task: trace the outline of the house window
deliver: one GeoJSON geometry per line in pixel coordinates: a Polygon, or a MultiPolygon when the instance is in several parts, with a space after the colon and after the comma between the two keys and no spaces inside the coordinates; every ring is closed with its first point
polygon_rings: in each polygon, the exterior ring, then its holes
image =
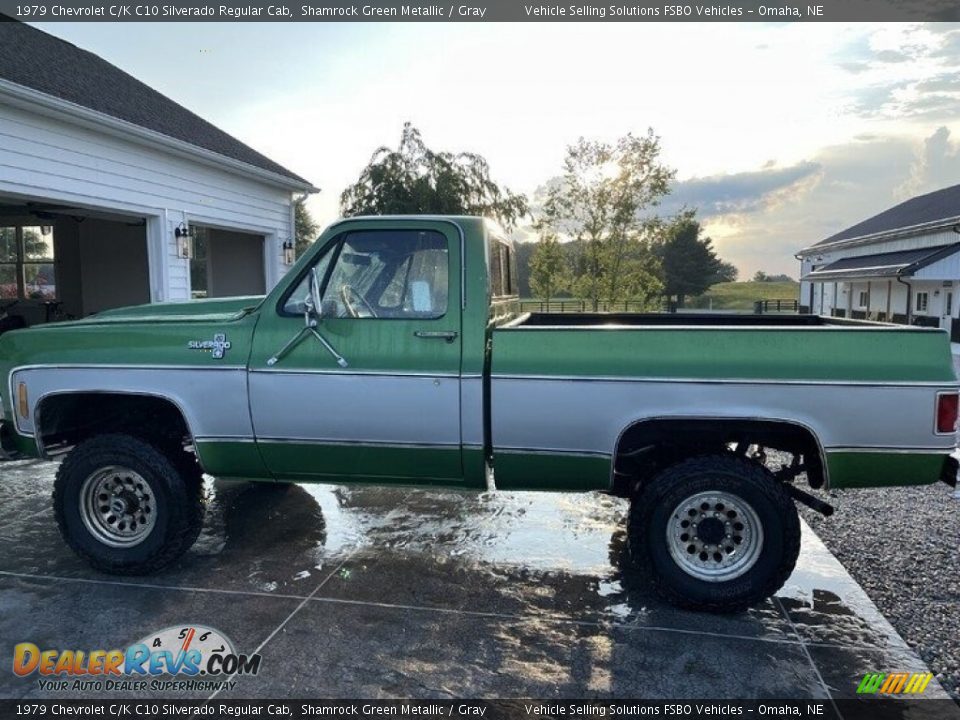
{"type": "Polygon", "coordinates": [[[868,292],[864,291],[860,291],[859,296],[859,307],[866,308],[868,305],[868,292]]]}
{"type": "Polygon", "coordinates": [[[926,312],[928,307],[928,292],[919,292],[916,294],[915,309],[916,312],[926,312]]]}
{"type": "Polygon", "coordinates": [[[0,299],[15,300],[21,299],[46,300],[56,300],[56,284],[54,258],[53,231],[50,226],[0,226],[0,299]]]}

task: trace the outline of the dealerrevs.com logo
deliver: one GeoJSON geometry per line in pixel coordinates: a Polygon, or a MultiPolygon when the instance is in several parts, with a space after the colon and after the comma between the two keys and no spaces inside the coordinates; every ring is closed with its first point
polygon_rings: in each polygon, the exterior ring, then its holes
{"type": "Polygon", "coordinates": [[[231,640],[215,629],[195,624],[169,627],[147,636],[123,649],[42,649],[34,643],[24,642],[14,646],[13,673],[24,678],[37,675],[40,690],[137,691],[149,690],[172,691],[233,689],[237,676],[258,674],[262,656],[258,654],[247,655],[237,653],[231,640]]]}

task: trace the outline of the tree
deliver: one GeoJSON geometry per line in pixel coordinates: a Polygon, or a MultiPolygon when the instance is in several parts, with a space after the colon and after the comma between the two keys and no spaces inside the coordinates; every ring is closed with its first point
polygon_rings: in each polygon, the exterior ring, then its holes
{"type": "Polygon", "coordinates": [[[645,136],[639,137],[629,134],[614,143],[581,140],[568,148],[563,174],[547,188],[543,212],[543,224],[555,233],[572,238],[575,252],[573,289],[581,297],[592,301],[595,310],[601,301],[612,302],[627,299],[649,301],[659,295],[661,289],[656,258],[651,254],[649,240],[651,222],[643,218],[643,211],[657,204],[667,192],[674,172],[659,162],[660,149],[659,140],[650,129],[645,136]]]}
{"type": "Polygon", "coordinates": [[[41,230],[30,228],[24,228],[22,234],[24,255],[22,260],[30,262],[24,265],[23,272],[24,289],[27,297],[31,299],[44,300],[54,299],[56,283],[55,268],[52,257],[52,235],[44,236],[41,230]]]}
{"type": "Polygon", "coordinates": [[[516,262],[518,279],[518,290],[520,298],[527,298],[532,297],[532,291],[530,285],[530,264],[532,256],[538,245],[537,241],[516,241],[514,245],[514,254],[516,262]]]}
{"type": "Polygon", "coordinates": [[[664,283],[664,293],[668,298],[676,296],[678,307],[682,308],[686,297],[700,295],[716,282],[724,269],[724,264],[717,256],[709,237],[702,237],[702,227],[695,217],[694,211],[688,211],[682,213],[664,228],[661,240],[656,244],[656,253],[662,263],[664,283]]]}
{"type": "Polygon", "coordinates": [[[766,273],[762,271],[757,271],[753,278],[753,282],[794,282],[793,278],[786,274],[777,274],[775,275],[766,273]]]}
{"type": "Polygon", "coordinates": [[[344,190],[341,196],[341,211],[346,216],[369,214],[415,214],[422,213],[479,215],[493,218],[509,230],[528,213],[527,198],[500,186],[491,179],[487,161],[479,154],[430,151],[423,141],[420,132],[408,122],[404,124],[400,144],[396,150],[384,146],[377,149],[355,183],[344,190]]]}
{"type": "Polygon", "coordinates": [[[301,256],[312,244],[316,239],[319,226],[315,221],[307,208],[305,204],[305,198],[302,198],[295,203],[295,253],[297,257],[301,256]]]}
{"type": "Polygon", "coordinates": [[[536,296],[548,302],[556,296],[557,292],[569,283],[569,270],[566,255],[555,234],[545,231],[537,244],[530,259],[529,270],[530,288],[536,296]]]}
{"type": "Polygon", "coordinates": [[[736,266],[732,263],[720,260],[720,267],[717,273],[715,281],[716,283],[727,282],[734,282],[738,279],[739,272],[736,266]]]}

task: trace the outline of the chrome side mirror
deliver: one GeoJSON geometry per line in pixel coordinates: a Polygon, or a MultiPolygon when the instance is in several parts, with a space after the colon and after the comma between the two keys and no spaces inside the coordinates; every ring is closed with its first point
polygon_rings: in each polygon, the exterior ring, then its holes
{"type": "Polygon", "coordinates": [[[274,355],[267,360],[267,366],[273,367],[288,354],[306,337],[312,334],[333,357],[338,365],[343,368],[348,367],[348,363],[324,337],[318,330],[317,327],[324,314],[321,301],[320,292],[321,279],[315,268],[311,268],[308,280],[309,291],[304,301],[304,312],[305,326],[274,355]]]}

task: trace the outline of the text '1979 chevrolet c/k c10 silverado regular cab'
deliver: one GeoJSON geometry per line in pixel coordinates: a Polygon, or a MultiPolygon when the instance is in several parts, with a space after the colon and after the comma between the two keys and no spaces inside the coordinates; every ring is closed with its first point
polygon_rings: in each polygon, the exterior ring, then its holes
{"type": "Polygon", "coordinates": [[[801,315],[520,314],[512,246],[491,222],[471,217],[400,216],[349,219],[332,224],[268,296],[152,305],[108,311],[83,320],[9,332],[0,337],[3,448],[8,457],[48,457],[65,452],[52,493],[57,523],[69,546],[98,570],[129,574],[154,572],[189,550],[203,521],[203,475],[273,482],[353,482],[439,486],[467,490],[601,491],[629,498],[628,556],[674,604],[720,611],[740,609],[776,593],[793,569],[800,549],[798,501],[828,513],[832,508],[798,487],[831,488],[956,483],[955,437],[959,391],[944,331],[801,315]],[[764,462],[773,449],[785,463],[764,462]]]}

